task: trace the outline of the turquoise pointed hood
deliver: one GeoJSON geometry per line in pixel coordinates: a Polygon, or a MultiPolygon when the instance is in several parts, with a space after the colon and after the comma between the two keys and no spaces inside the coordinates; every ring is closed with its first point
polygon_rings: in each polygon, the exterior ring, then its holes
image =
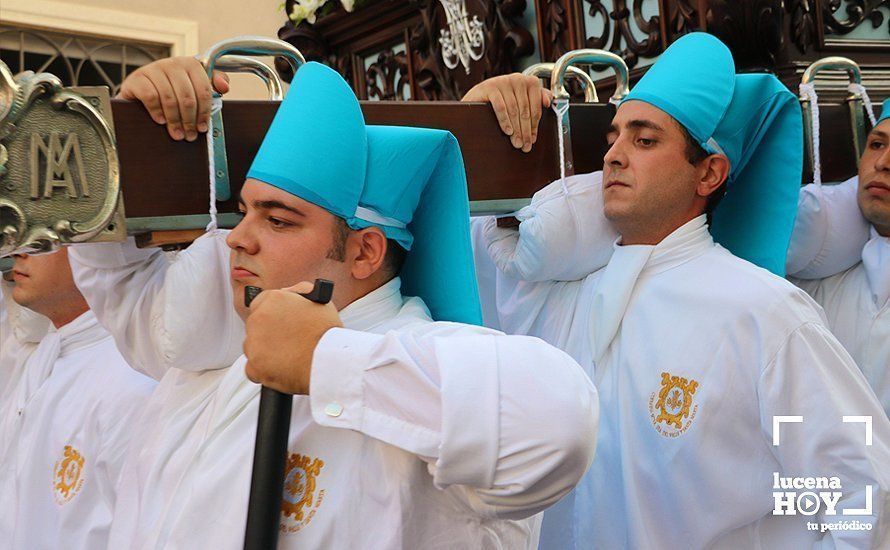
{"type": "Polygon", "coordinates": [[[473,264],[469,225],[469,206],[463,161],[456,138],[447,131],[420,128],[365,125],[360,106],[348,84],[332,69],[317,63],[307,63],[299,69],[262,143],[247,176],[274,186],[325,209],[344,220],[353,230],[375,226],[409,252],[400,275],[403,294],[422,297],[434,319],[481,324],[481,309],[473,264]]]}

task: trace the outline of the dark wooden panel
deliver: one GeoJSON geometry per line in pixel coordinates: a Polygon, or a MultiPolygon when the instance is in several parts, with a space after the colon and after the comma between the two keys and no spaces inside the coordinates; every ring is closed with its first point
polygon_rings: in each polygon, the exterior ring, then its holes
{"type": "MultiPolygon", "coordinates": [[[[446,129],[452,131],[459,141],[466,166],[471,200],[488,200],[528,197],[559,175],[557,131],[555,116],[549,111],[542,121],[536,146],[527,154],[513,148],[501,131],[489,105],[452,102],[363,102],[362,107],[368,124],[400,125],[446,129]]],[[[115,99],[113,106],[127,217],[169,216],[206,213],[209,200],[206,145],[203,138],[191,143],[173,141],[168,137],[164,128],[155,124],[138,104],[115,99]]],[[[276,103],[256,101],[227,101],[224,110],[224,121],[233,195],[237,194],[277,107],[276,103]]],[[[605,131],[615,110],[609,105],[579,105],[571,110],[576,168],[579,173],[601,168],[605,145],[605,131]]],[[[236,211],[235,200],[218,204],[221,212],[236,211]]]]}
{"type": "MultiPolygon", "coordinates": [[[[610,126],[615,113],[615,107],[609,104],[599,105],[580,104],[574,105],[570,109],[573,152],[576,173],[585,173],[603,169],[603,158],[607,149],[606,135],[610,126]]],[[[555,114],[548,113],[548,120],[556,126],[555,114]]],[[[554,131],[553,143],[557,145],[556,153],[558,156],[558,146],[554,131]]],[[[555,179],[558,175],[558,166],[557,171],[550,180],[555,179]]]]}
{"type": "MultiPolygon", "coordinates": [[[[559,175],[557,128],[554,114],[548,111],[542,120],[537,144],[528,155],[513,148],[500,129],[489,105],[453,102],[361,102],[368,124],[400,125],[446,129],[454,133],[460,144],[466,167],[471,200],[527,198],[559,175]]],[[[113,106],[127,217],[171,216],[206,213],[209,198],[206,145],[203,138],[193,143],[175,142],[168,137],[164,128],[155,124],[138,104],[115,99],[113,106]]],[[[226,101],[224,119],[233,196],[237,194],[277,107],[276,103],[253,101],[226,101]]],[[[615,110],[611,105],[576,104],[571,108],[573,154],[577,173],[600,170],[606,148],[605,134],[615,110]]],[[[827,181],[840,181],[856,173],[856,167],[847,105],[820,105],[823,179],[827,181]]],[[[235,212],[235,199],[219,204],[219,212],[235,212]]],[[[810,181],[811,172],[802,175],[802,181],[810,181]]]]}

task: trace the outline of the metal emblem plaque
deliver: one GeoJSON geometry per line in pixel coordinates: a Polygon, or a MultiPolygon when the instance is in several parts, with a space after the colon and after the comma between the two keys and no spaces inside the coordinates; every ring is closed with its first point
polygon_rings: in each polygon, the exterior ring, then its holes
{"type": "Polygon", "coordinates": [[[120,189],[119,169],[107,89],[102,87],[66,89],[55,76],[27,71],[13,77],[7,66],[0,62],[0,256],[26,252],[33,253],[51,251],[63,244],[90,241],[124,240],[126,229],[120,189]]]}

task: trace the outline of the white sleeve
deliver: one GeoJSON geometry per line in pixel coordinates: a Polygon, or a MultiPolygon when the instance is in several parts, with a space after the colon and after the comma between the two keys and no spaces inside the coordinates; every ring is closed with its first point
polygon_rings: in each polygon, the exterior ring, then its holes
{"type": "Polygon", "coordinates": [[[483,318],[486,326],[511,334],[517,334],[538,336],[555,345],[562,346],[568,336],[574,311],[579,303],[578,297],[582,290],[585,280],[567,281],[528,281],[509,275],[497,266],[497,259],[512,254],[517,245],[517,232],[513,229],[498,228],[493,217],[473,219],[471,227],[478,285],[483,311],[483,318]]]}
{"type": "Polygon", "coordinates": [[[507,276],[520,280],[533,282],[550,281],[572,281],[581,279],[605,266],[611,257],[618,233],[605,217],[603,209],[602,172],[569,176],[564,182],[556,180],[534,194],[530,205],[517,212],[516,217],[521,222],[518,230],[497,228],[493,222],[487,223],[484,230],[493,262],[507,276]]]}
{"type": "Polygon", "coordinates": [[[602,269],[611,257],[618,234],[603,214],[602,171],[568,177],[564,187],[560,180],[553,182],[535,194],[530,205],[517,213],[520,224],[518,229],[498,227],[495,218],[490,217],[473,219],[471,228],[478,282],[485,325],[512,334],[524,334],[538,336],[561,347],[568,337],[574,312],[586,278],[602,269]]]}
{"type": "Polygon", "coordinates": [[[858,176],[844,182],[834,185],[809,184],[801,188],[797,214],[786,261],[786,271],[788,275],[800,279],[822,279],[844,271],[861,261],[861,252],[869,237],[869,224],[860,211],[857,200],[858,176]]]}
{"type": "Polygon", "coordinates": [[[475,513],[487,517],[518,519],[531,516],[556,502],[577,484],[593,459],[598,423],[598,399],[594,387],[579,366],[564,353],[535,338],[505,335],[493,331],[449,323],[431,323],[426,330],[411,332],[391,332],[381,335],[334,328],[324,335],[314,353],[310,383],[311,408],[315,421],[323,426],[355,430],[412,453],[426,461],[436,487],[453,493],[475,513]]]}
{"type": "Polygon", "coordinates": [[[113,336],[120,352],[132,367],[158,380],[172,367],[196,372],[227,367],[241,354],[245,327],[233,307],[233,299],[229,279],[229,261],[224,232],[203,235],[171,261],[160,249],[138,249],[132,239],[124,243],[106,243],[77,245],[70,248],[69,256],[75,281],[100,322],[113,336]]]}
{"type": "Polygon", "coordinates": [[[758,386],[760,398],[762,430],[768,442],[773,443],[775,416],[803,416],[802,423],[780,423],[779,445],[772,447],[784,477],[838,477],[842,487],[836,515],[827,515],[825,506],[812,521],[829,523],[858,521],[871,524],[871,530],[838,529],[827,533],[821,542],[823,548],[886,548],[890,540],[890,423],[855,363],[828,329],[818,323],[807,323],[793,333],[761,376],[758,386]],[[869,422],[844,422],[844,417],[870,417],[869,422]],[[845,516],[843,510],[855,510],[869,508],[871,512],[845,516]],[[872,438],[871,444],[866,440],[870,430],[872,438]]]}

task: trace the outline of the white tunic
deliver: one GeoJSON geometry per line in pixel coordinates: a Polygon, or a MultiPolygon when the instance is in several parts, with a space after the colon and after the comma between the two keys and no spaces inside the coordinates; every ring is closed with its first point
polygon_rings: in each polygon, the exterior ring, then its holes
{"type": "Polygon", "coordinates": [[[832,331],[850,353],[865,376],[881,403],[885,412],[890,416],[890,238],[881,236],[872,228],[871,238],[862,250],[862,260],[854,266],[840,273],[826,278],[813,280],[793,279],[796,284],[805,290],[823,307],[832,331]]]}
{"type": "Polygon", "coordinates": [[[91,312],[87,312],[59,329],[51,328],[34,349],[18,347],[23,366],[14,386],[8,390],[0,415],[0,547],[17,549],[106,548],[115,501],[115,488],[120,475],[125,451],[133,431],[135,418],[150,394],[155,383],[130,369],[116,350],[111,336],[100,326],[91,312]]]}
{"type": "Polygon", "coordinates": [[[4,280],[0,279],[0,410],[2,410],[7,399],[8,392],[14,389],[21,374],[24,360],[37,345],[46,333],[50,325],[49,319],[17,304],[12,298],[13,284],[4,280]]]}
{"type": "MultiPolygon", "coordinates": [[[[864,508],[867,484],[873,486],[873,515],[857,519],[873,523],[872,531],[832,531],[833,541],[863,548],[887,546],[890,469],[890,426],[852,360],[825,326],[819,309],[806,294],[783,280],[736,257],[714,243],[701,216],[678,229],[656,246],[616,246],[608,266],[574,282],[525,282],[490,270],[520,249],[515,231],[496,228],[492,219],[474,221],[473,232],[481,284],[496,282],[481,292],[494,293],[497,312],[487,312],[505,332],[537,335],[569,352],[587,370],[599,392],[602,413],[596,461],[577,489],[545,514],[541,548],[806,548],[820,536],[807,530],[806,521],[853,520],[854,516],[774,516],[773,477],[838,476],[844,489],[838,508],[864,508]],[[865,446],[862,425],[843,424],[843,416],[873,415],[874,446],[865,446]],[[780,446],[773,446],[773,418],[782,415],[804,416],[804,423],[782,426],[780,446]]],[[[557,217],[564,229],[526,232],[526,236],[569,234],[584,210],[574,208],[557,217]]],[[[550,201],[550,213],[559,209],[550,201]]]]}
{"type": "MultiPolygon", "coordinates": [[[[592,458],[597,422],[597,395],[581,369],[568,356],[536,339],[505,336],[491,330],[450,323],[432,323],[421,300],[401,297],[397,278],[340,311],[345,328],[328,331],[314,353],[310,396],[295,396],[291,425],[288,474],[280,526],[280,548],[535,548],[541,511],[567,493],[582,476],[592,458]]],[[[140,251],[116,245],[77,246],[71,255],[77,282],[118,340],[147,372],[165,373],[144,415],[146,422],[130,460],[113,529],[113,548],[242,548],[260,387],[246,380],[240,346],[243,329],[231,305],[226,248],[223,235],[203,236],[169,265],[159,254],[137,261],[140,251]],[[177,306],[197,291],[209,300],[210,312],[177,306]],[[98,297],[91,289],[109,289],[98,297]],[[205,357],[197,367],[191,358],[205,357]]]]}
{"type": "Polygon", "coordinates": [[[811,183],[801,189],[799,208],[788,259],[788,268],[793,282],[805,290],[823,307],[832,331],[854,358],[875,392],[886,413],[890,415],[890,238],[880,236],[862,215],[857,202],[858,177],[839,184],[819,186],[811,183]]]}

